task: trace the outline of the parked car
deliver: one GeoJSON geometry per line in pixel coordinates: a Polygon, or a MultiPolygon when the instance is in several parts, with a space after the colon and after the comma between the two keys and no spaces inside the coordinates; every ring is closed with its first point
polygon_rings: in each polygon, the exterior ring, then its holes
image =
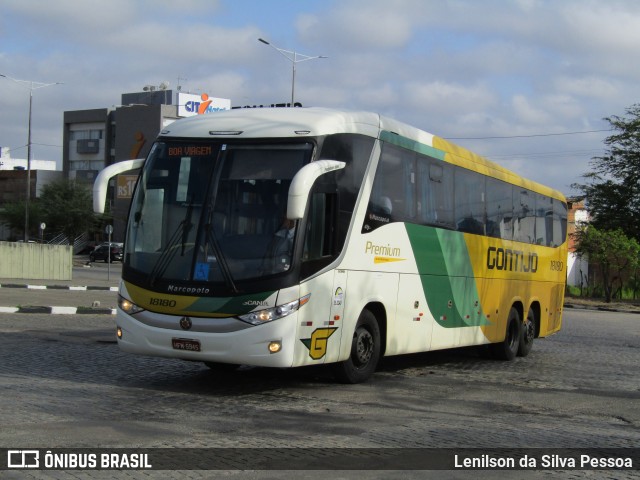
{"type": "Polygon", "coordinates": [[[104,243],[96,247],[89,255],[90,261],[93,262],[100,260],[104,261],[106,263],[110,257],[111,262],[116,261],[122,261],[123,257],[123,243],[113,243],[113,241],[110,245],[109,243],[104,243]]]}

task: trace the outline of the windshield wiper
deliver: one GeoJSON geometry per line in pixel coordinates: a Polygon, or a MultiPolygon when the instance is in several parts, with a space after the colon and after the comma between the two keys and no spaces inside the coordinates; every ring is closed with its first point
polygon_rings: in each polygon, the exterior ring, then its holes
{"type": "Polygon", "coordinates": [[[188,238],[188,234],[191,230],[193,226],[191,219],[193,208],[192,202],[190,202],[187,208],[186,216],[182,223],[182,239],[181,252],[181,256],[184,256],[185,250],[185,246],[188,238]]]}
{"type": "Polygon", "coordinates": [[[224,256],[221,248],[213,230],[213,226],[210,217],[209,222],[205,227],[207,231],[206,235],[207,245],[210,245],[213,250],[222,274],[227,284],[234,294],[238,294],[239,291],[233,279],[232,273],[224,256]]]}
{"type": "Polygon", "coordinates": [[[154,285],[158,277],[164,274],[168,267],[172,263],[177,251],[178,243],[181,242],[181,256],[184,256],[185,252],[185,248],[189,233],[193,226],[191,219],[193,208],[193,204],[191,201],[187,207],[187,211],[183,220],[178,225],[175,231],[171,236],[167,245],[162,252],[150,274],[150,284],[154,285]]]}

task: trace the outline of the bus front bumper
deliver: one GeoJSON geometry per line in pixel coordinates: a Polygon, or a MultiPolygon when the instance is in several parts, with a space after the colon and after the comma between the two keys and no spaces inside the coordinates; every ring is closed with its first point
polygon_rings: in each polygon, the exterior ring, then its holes
{"type": "Polygon", "coordinates": [[[193,361],[214,362],[283,368],[293,366],[296,336],[297,312],[283,318],[260,325],[231,332],[220,333],[200,332],[155,327],[147,325],[118,309],[116,319],[118,334],[118,345],[122,351],[137,354],[189,360],[193,361]]]}

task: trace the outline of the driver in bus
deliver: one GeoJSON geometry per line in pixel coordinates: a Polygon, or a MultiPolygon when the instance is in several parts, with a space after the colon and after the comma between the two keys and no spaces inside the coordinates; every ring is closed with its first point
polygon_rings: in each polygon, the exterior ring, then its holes
{"type": "Polygon", "coordinates": [[[296,222],[285,217],[280,227],[275,233],[267,252],[267,264],[265,267],[265,273],[275,273],[285,271],[290,268],[293,247],[293,243],[296,227],[296,222]]]}

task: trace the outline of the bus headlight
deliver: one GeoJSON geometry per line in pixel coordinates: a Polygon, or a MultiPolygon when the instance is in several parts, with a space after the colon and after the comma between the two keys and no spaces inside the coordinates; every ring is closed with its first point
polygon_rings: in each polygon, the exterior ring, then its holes
{"type": "Polygon", "coordinates": [[[254,325],[258,325],[285,317],[295,312],[302,306],[307,303],[310,297],[310,293],[306,296],[294,301],[271,308],[253,312],[237,317],[243,321],[254,325]]]}
{"type": "Polygon", "coordinates": [[[144,309],[127,299],[119,295],[118,296],[118,305],[121,310],[128,314],[134,314],[144,310],[144,309]]]}

